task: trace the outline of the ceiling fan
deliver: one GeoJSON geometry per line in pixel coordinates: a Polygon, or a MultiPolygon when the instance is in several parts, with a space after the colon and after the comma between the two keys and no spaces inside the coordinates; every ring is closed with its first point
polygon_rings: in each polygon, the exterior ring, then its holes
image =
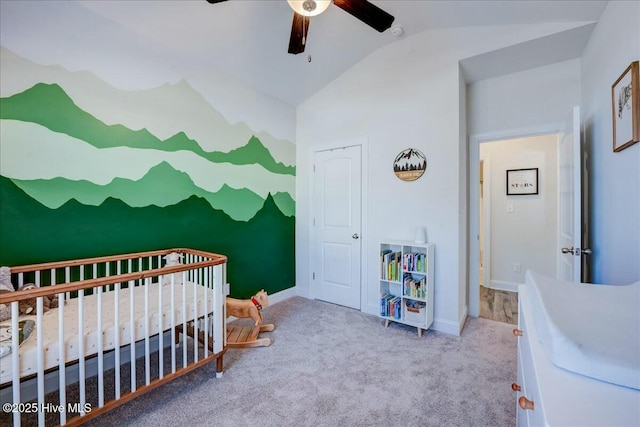
{"type": "MultiPolygon", "coordinates": [[[[333,3],[337,6],[376,30],[382,32],[391,27],[395,18],[388,13],[366,0],[287,0],[294,12],[288,52],[291,54],[298,54],[304,52],[309,28],[310,17],[318,15],[324,11],[333,3]]],[[[228,0],[206,0],[212,4],[223,2],[228,0]]]]}

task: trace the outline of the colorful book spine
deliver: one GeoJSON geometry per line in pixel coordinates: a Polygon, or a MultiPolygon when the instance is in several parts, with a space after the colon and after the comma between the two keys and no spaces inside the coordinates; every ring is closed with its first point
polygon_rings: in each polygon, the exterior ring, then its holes
{"type": "Polygon", "coordinates": [[[391,281],[400,281],[401,263],[401,256],[400,252],[394,252],[390,250],[381,251],[381,268],[380,275],[381,279],[391,281]]]}
{"type": "Polygon", "coordinates": [[[415,252],[417,253],[405,253],[403,257],[403,267],[405,271],[425,272],[425,265],[426,253],[421,253],[415,252]]]}
{"type": "Polygon", "coordinates": [[[380,315],[384,317],[391,317],[395,319],[401,319],[401,298],[390,294],[385,294],[380,301],[380,315]]]}
{"type": "Polygon", "coordinates": [[[426,277],[422,277],[417,280],[410,274],[405,274],[403,285],[403,295],[411,297],[424,299],[427,297],[426,282],[426,277]]]}

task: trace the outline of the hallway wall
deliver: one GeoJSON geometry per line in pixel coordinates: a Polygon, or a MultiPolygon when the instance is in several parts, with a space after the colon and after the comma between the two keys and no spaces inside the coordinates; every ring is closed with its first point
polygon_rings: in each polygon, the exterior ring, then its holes
{"type": "Polygon", "coordinates": [[[486,256],[490,258],[490,282],[484,286],[503,289],[516,290],[514,286],[525,282],[524,274],[528,268],[555,278],[557,267],[556,259],[557,245],[558,196],[558,171],[557,134],[484,143],[480,144],[480,158],[490,158],[489,179],[487,185],[491,186],[484,202],[490,203],[490,217],[485,219],[490,222],[490,234],[487,239],[490,244],[486,256]],[[506,170],[521,168],[538,168],[538,195],[506,195],[506,170]],[[518,264],[520,271],[516,271],[518,264]]]}

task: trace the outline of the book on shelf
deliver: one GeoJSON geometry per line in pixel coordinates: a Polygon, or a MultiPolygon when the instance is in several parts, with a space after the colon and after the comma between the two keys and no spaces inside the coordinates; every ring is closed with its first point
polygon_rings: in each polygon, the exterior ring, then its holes
{"type": "Polygon", "coordinates": [[[401,298],[391,294],[386,294],[381,298],[380,315],[386,317],[391,317],[395,319],[401,319],[401,298]]]}
{"type": "Polygon", "coordinates": [[[405,253],[403,259],[403,266],[404,270],[408,271],[412,271],[426,273],[425,265],[426,257],[426,253],[416,252],[409,253],[405,253]]]}
{"type": "Polygon", "coordinates": [[[400,281],[401,263],[401,252],[395,252],[389,249],[385,250],[381,251],[381,270],[380,275],[381,279],[391,281],[400,281]]]}
{"type": "Polygon", "coordinates": [[[419,298],[423,299],[427,298],[426,276],[422,276],[416,277],[409,273],[405,273],[403,283],[403,295],[411,297],[419,298]]]}

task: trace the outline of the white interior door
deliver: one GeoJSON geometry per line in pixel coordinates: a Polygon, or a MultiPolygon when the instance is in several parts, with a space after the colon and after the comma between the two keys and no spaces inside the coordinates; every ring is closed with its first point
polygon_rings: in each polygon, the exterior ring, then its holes
{"type": "Polygon", "coordinates": [[[356,146],[316,152],[314,158],[314,204],[313,220],[315,235],[314,241],[313,284],[315,298],[353,308],[360,309],[361,277],[361,180],[361,148],[356,146]]]}
{"type": "Polygon", "coordinates": [[[567,120],[565,133],[560,135],[559,154],[559,222],[558,230],[559,234],[558,265],[558,279],[563,280],[581,282],[582,257],[583,253],[581,228],[582,228],[582,147],[580,139],[580,107],[574,107],[572,117],[567,120]]]}

